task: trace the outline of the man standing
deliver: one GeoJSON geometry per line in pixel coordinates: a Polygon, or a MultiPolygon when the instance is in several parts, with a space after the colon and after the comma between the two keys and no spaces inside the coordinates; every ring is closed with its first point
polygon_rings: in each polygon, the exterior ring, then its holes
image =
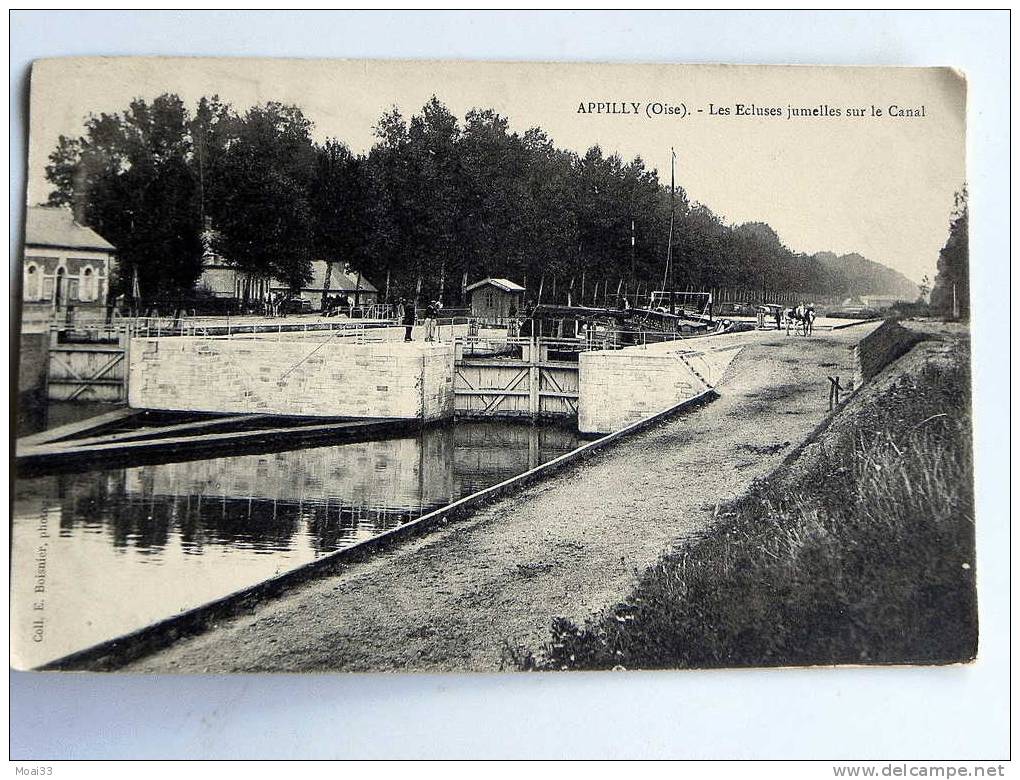
{"type": "Polygon", "coordinates": [[[439,312],[439,305],[437,301],[431,301],[428,305],[426,310],[425,329],[425,342],[431,342],[435,341],[436,320],[439,312]]]}
{"type": "Polygon", "coordinates": [[[402,321],[405,328],[405,336],[404,341],[408,342],[412,341],[412,332],[415,322],[415,302],[410,300],[403,303],[403,316],[402,321]]]}

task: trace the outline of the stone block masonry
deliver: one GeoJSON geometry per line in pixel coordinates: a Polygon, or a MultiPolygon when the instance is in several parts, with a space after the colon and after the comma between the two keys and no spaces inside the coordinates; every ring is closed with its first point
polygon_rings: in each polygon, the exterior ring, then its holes
{"type": "Polygon", "coordinates": [[[683,340],[608,351],[582,352],[579,362],[578,426],[581,433],[606,435],[698,395],[716,384],[739,350],[735,348],[715,350],[692,350],[683,340]]]}
{"type": "Polygon", "coordinates": [[[893,320],[887,320],[879,326],[848,346],[847,362],[843,367],[850,375],[849,383],[844,383],[844,389],[856,390],[866,381],[875,375],[891,362],[907,352],[918,340],[916,333],[908,330],[893,320]]]}
{"type": "MultiPolygon", "coordinates": [[[[339,341],[358,342],[403,341],[405,337],[405,326],[396,325],[366,328],[362,330],[357,328],[357,321],[351,321],[355,324],[346,329],[332,330],[332,337],[339,341]]],[[[303,330],[276,332],[269,330],[257,333],[235,333],[230,338],[235,340],[241,339],[269,340],[278,338],[289,340],[308,340],[319,342],[329,337],[330,330],[303,330]]],[[[458,338],[463,338],[468,335],[469,327],[466,323],[456,325],[436,325],[434,335],[435,341],[442,343],[451,342],[458,338]]],[[[412,331],[412,341],[425,341],[426,329],[424,325],[415,325],[412,331]]]]}
{"type": "Polygon", "coordinates": [[[20,339],[18,390],[20,395],[37,394],[45,390],[47,379],[49,334],[47,332],[31,333],[22,332],[20,339]]]}
{"type": "Polygon", "coordinates": [[[429,421],[453,417],[454,344],[390,341],[357,344],[339,340],[314,343],[308,338],[289,338],[275,334],[266,338],[232,339],[178,337],[132,339],[130,353],[129,404],[132,408],[223,413],[257,413],[300,416],[421,419],[429,421]]]}

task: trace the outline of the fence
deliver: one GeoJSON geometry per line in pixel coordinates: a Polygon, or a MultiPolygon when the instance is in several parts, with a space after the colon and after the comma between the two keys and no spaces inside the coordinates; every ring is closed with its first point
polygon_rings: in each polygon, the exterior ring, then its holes
{"type": "Polygon", "coordinates": [[[748,288],[716,288],[712,290],[714,305],[730,303],[760,304],[764,303],[792,305],[809,302],[818,305],[836,305],[842,299],[838,296],[800,291],[776,290],[768,290],[748,288]]]}
{"type": "Polygon", "coordinates": [[[144,318],[133,322],[128,327],[134,337],[159,337],[180,336],[203,337],[231,337],[296,333],[311,333],[337,331],[365,332],[372,329],[392,327],[392,323],[385,321],[363,321],[346,319],[305,321],[265,320],[253,321],[249,319],[217,321],[162,318],[144,318]]]}

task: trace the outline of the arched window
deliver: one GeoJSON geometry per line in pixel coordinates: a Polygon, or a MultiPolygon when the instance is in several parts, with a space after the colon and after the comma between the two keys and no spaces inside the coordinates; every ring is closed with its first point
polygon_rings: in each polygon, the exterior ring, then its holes
{"type": "Polygon", "coordinates": [[[81,272],[81,279],[79,287],[79,299],[82,301],[93,301],[96,297],[96,283],[97,279],[94,270],[91,266],[85,266],[81,272]]]}
{"type": "Polygon", "coordinates": [[[23,299],[26,301],[38,301],[42,296],[42,274],[38,266],[31,262],[26,265],[23,292],[23,299]]]}

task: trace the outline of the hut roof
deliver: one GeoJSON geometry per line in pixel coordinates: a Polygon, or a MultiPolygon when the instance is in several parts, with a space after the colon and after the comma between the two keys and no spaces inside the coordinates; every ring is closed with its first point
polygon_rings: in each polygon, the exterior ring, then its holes
{"type": "Polygon", "coordinates": [[[487,278],[466,287],[466,291],[470,292],[481,287],[488,285],[494,286],[504,292],[524,292],[525,288],[509,280],[501,278],[487,278]]]}

